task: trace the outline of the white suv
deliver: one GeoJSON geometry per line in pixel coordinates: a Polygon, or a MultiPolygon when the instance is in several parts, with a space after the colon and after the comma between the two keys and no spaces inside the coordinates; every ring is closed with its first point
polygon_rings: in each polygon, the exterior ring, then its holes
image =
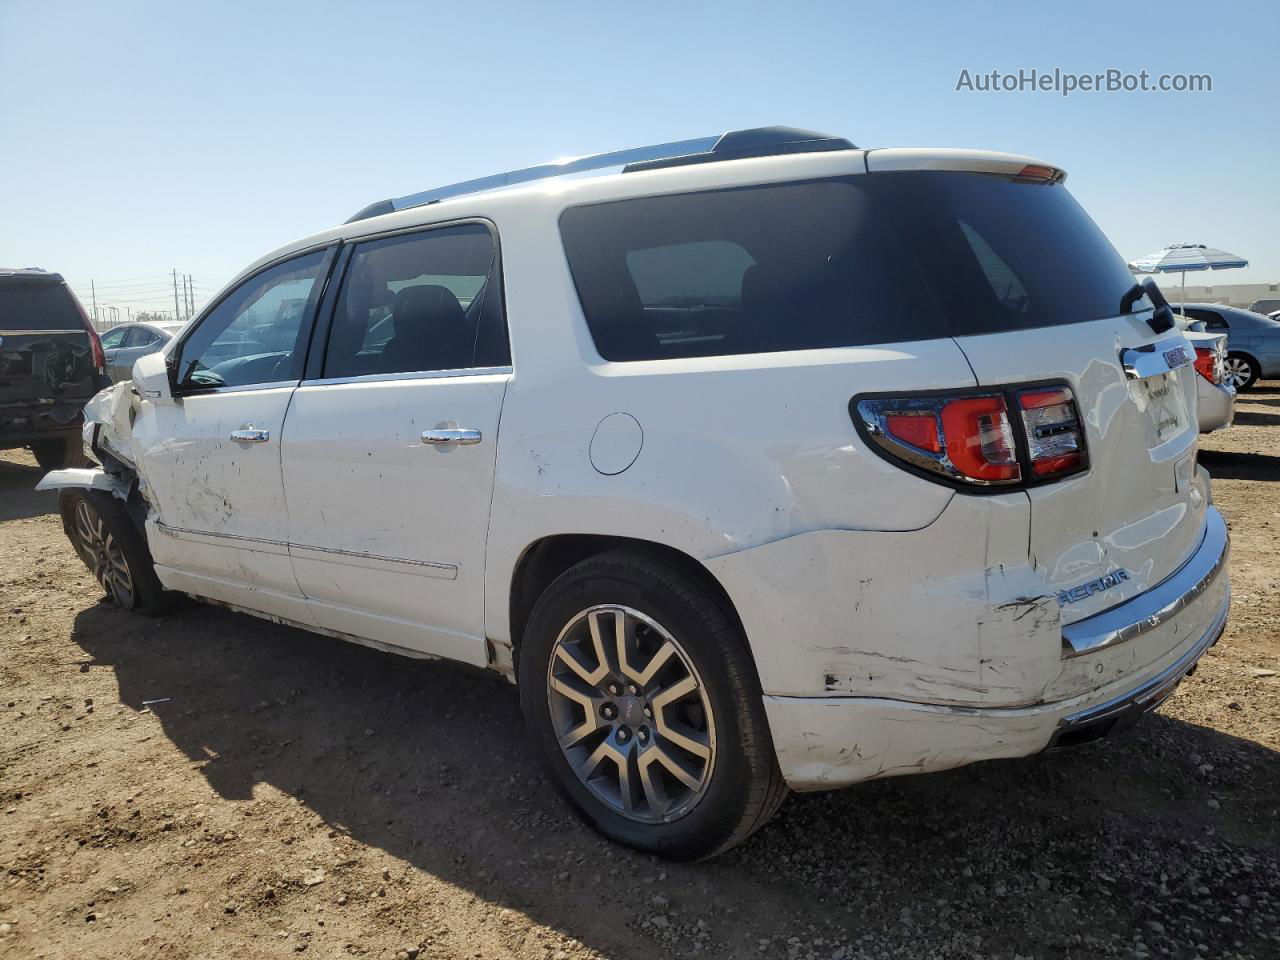
{"type": "Polygon", "coordinates": [[[1196,459],[1196,376],[1191,348],[1064,187],[1062,170],[1021,157],[977,151],[857,148],[842,139],[772,127],[550,165],[375,204],[348,223],[271,253],[245,271],[161,353],[139,359],[132,379],[91,402],[85,436],[103,469],[52,473],[70,539],[118,604],[150,613],[173,591],[405,655],[454,659],[501,672],[517,683],[531,742],[567,800],[605,836],[670,857],[704,857],[732,846],[765,822],[787,793],[1033,753],[1118,730],[1163,700],[1222,632],[1228,608],[1227,532],[1196,459]],[[620,174],[546,179],[621,164],[620,174]]]}

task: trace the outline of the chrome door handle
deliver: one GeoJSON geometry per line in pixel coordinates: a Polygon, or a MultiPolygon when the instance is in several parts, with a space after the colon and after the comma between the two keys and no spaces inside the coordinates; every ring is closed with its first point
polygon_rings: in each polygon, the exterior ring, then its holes
{"type": "Polygon", "coordinates": [[[482,438],[481,431],[473,429],[459,428],[437,428],[424,431],[421,435],[421,439],[424,444],[440,445],[447,444],[472,445],[480,443],[482,438]]]}
{"type": "Polygon", "coordinates": [[[246,442],[253,443],[265,442],[269,440],[269,431],[250,427],[231,431],[230,438],[232,441],[244,443],[246,442]]]}

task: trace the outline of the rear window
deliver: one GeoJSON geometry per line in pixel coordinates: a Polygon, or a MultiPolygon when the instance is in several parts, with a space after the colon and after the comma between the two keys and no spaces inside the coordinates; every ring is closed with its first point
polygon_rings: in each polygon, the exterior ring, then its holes
{"type": "Polygon", "coordinates": [[[17,283],[0,286],[0,331],[32,330],[37,331],[67,330],[84,331],[82,316],[63,284],[31,283],[17,283]]]}
{"type": "Polygon", "coordinates": [[[608,360],[636,360],[879,344],[1067,324],[1115,315],[1134,278],[1119,255],[1063,186],[1019,182],[983,174],[944,172],[891,173],[620,201],[565,210],[560,226],[572,275],[597,349],[608,360]]]}

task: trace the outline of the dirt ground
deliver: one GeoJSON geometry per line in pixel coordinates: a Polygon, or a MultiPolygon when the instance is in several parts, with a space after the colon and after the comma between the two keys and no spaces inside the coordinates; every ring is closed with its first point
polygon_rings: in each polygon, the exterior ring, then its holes
{"type": "Polygon", "coordinates": [[[489,675],[446,664],[409,661],[194,603],[163,620],[146,621],[98,603],[100,593],[63,538],[53,497],[30,491],[40,472],[24,454],[0,454],[0,954],[17,958],[371,957],[506,958],[667,957],[918,958],[1280,957],[1280,383],[1243,395],[1233,429],[1204,441],[1202,456],[1232,530],[1234,598],[1228,633],[1171,700],[1128,735],[1077,750],[791,798],[775,821],[744,846],[708,864],[671,865],[606,844],[573,819],[525,750],[514,689],[489,675]]]}

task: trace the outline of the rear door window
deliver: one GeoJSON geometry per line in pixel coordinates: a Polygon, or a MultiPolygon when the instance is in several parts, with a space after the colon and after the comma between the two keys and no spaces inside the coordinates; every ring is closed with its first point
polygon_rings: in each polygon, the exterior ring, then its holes
{"type": "Polygon", "coordinates": [[[590,332],[600,355],[609,360],[635,360],[880,344],[1074,323],[1115,315],[1134,280],[1123,260],[1062,185],[1027,183],[988,174],[914,171],[626,200],[567,209],[560,224],[568,262],[590,332]]]}

